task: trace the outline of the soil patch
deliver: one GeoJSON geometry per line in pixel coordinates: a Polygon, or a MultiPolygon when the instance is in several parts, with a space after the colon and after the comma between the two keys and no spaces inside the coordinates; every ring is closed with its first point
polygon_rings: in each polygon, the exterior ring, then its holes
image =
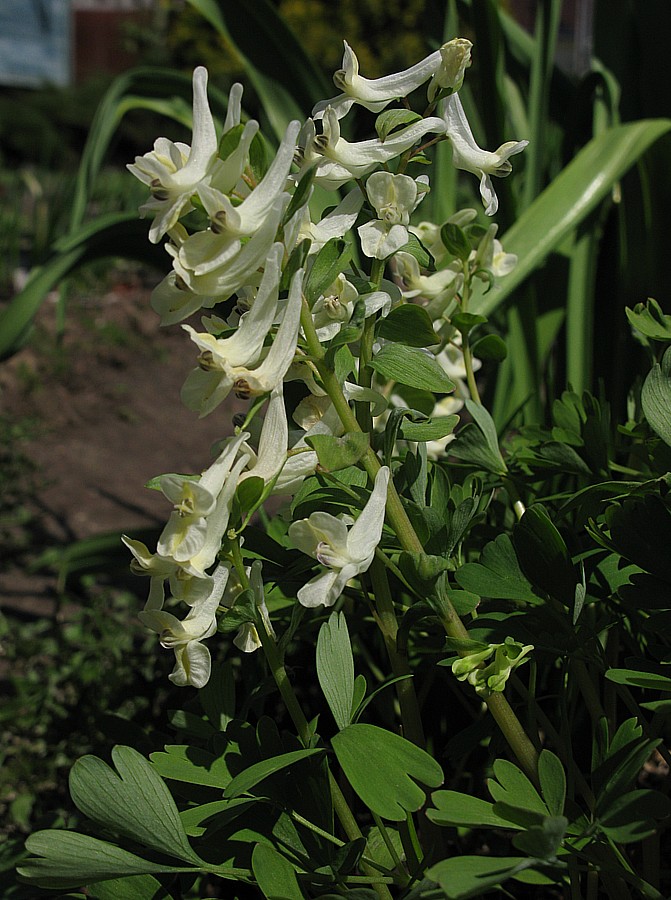
{"type": "MultiPolygon", "coordinates": [[[[67,544],[75,540],[111,532],[162,526],[170,510],[161,493],[142,488],[151,477],[168,472],[196,473],[209,466],[213,442],[232,433],[231,416],[239,406],[235,400],[201,421],[181,404],[178,391],[195,361],[195,347],[180,327],[161,328],[149,304],[151,288],[161,276],[125,267],[108,279],[103,290],[80,291],[68,302],[62,336],[57,335],[58,303],[54,295],[41,306],[29,344],[0,367],[0,415],[14,426],[16,447],[5,448],[5,452],[22,454],[34,465],[32,495],[22,496],[22,520],[31,520],[33,535],[40,534],[44,547],[67,544]]],[[[54,578],[27,574],[21,553],[10,553],[0,568],[0,597],[4,606],[44,611],[44,602],[52,592],[54,578]]],[[[11,539],[1,545],[13,547],[11,539]]]]}

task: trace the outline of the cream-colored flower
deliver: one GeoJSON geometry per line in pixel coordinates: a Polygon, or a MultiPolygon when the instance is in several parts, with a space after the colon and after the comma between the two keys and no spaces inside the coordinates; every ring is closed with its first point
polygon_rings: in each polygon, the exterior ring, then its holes
{"type": "Polygon", "coordinates": [[[359,64],[356,55],[348,43],[344,40],[344,52],[341,68],[335,72],[333,79],[336,86],[343,92],[332,99],[321,101],[315,105],[312,114],[315,119],[322,117],[326,108],[331,106],[339,118],[343,118],[355,102],[373,112],[381,112],[391,101],[405,97],[433,76],[443,64],[441,52],[437,51],[406,70],[376,79],[367,79],[359,74],[359,64]]]}
{"type": "Polygon", "coordinates": [[[513,171],[509,158],[523,151],[528,144],[526,140],[516,142],[512,141],[502,144],[495,152],[482,150],[475,141],[458,94],[454,93],[441,103],[446,135],[451,141],[453,153],[453,163],[456,167],[470,172],[480,177],[480,192],[487,215],[494,215],[498,208],[498,199],[493,187],[490,176],[505,177],[513,171]]]}
{"type": "Polygon", "coordinates": [[[300,589],[297,594],[299,602],[307,607],[332,606],[340,595],[350,579],[366,571],[371,564],[382,533],[388,484],[390,472],[386,466],[380,469],[376,477],[374,487],[369,499],[356,521],[349,529],[343,520],[325,512],[315,512],[308,518],[293,523],[289,529],[289,537],[298,549],[314,558],[329,570],[325,573],[318,575],[300,589]]]}

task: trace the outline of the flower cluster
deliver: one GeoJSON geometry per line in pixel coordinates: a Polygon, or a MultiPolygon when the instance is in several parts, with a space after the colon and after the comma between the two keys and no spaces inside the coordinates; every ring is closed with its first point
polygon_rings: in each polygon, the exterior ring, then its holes
{"type": "MultiPolygon", "coordinates": [[[[197,67],[193,76],[193,138],[190,146],[159,137],[153,149],[127,168],[150,189],[140,214],[151,218],[149,240],[164,242],[173,268],[153,292],[151,303],[164,325],[181,324],[196,349],[195,365],[181,389],[184,404],[200,416],[211,415],[230,395],[252,403],[241,430],[219,442],[216,459],[199,475],[162,475],[152,483],[173,506],[154,553],[139,541],[123,538],[133,556],[132,569],[150,578],[149,598],[140,618],[176,656],[173,683],[202,687],[210,675],[210,655],[203,642],[215,633],[231,610],[245,606],[235,643],[247,652],[273,633],[264,595],[260,561],[248,569],[241,564],[242,531],[253,512],[270,494],[294,495],[305,479],[320,469],[317,440],[336,439],[346,431],[341,403],[365,405],[376,422],[401,401],[391,377],[372,379],[356,358],[363,329],[408,303],[425,309],[436,337],[425,352],[435,369],[454,379],[458,396],[437,397],[432,415],[444,418],[461,407],[466,391],[463,381],[479,365],[450,321],[474,278],[503,276],[515,262],[495,240],[496,228],[477,225],[475,210],[461,211],[441,227],[428,223],[412,224],[412,215],[430,190],[429,176],[407,174],[410,161],[439,140],[450,142],[454,166],[477,175],[487,216],[498,208],[490,177],[510,174],[510,160],[527,142],[508,142],[492,153],[476,144],[458,96],[472,52],[470,42],[459,37],[405,71],[374,80],[361,76],[355,53],[346,42],[342,66],[333,77],[340,94],[317,104],[305,123],[290,122],[270,163],[251,151],[260,139],[258,122],[242,120],[242,87],[232,86],[224,127],[217,126],[208,104],[206,69],[197,67]],[[356,104],[378,115],[377,137],[352,142],[343,136],[342,120],[356,104]],[[333,354],[344,344],[355,350],[334,367],[342,412],[315,361],[316,352],[333,354]],[[386,108],[425,86],[427,107],[422,115],[400,110],[396,118],[386,108]],[[283,390],[287,381],[302,381],[304,396],[292,413],[297,429],[289,426],[283,390]],[[324,214],[314,195],[317,187],[331,192],[346,188],[324,214]],[[165,609],[167,584],[172,599],[190,607],[183,621],[165,609]],[[443,228],[458,228],[469,252],[456,254],[443,228]],[[197,323],[184,321],[200,311],[212,312],[197,323]],[[239,496],[254,497],[243,510],[239,496]]],[[[289,526],[286,541],[324,568],[297,591],[297,600],[306,607],[333,606],[349,583],[368,570],[381,539],[392,472],[375,461],[366,500],[349,515],[319,511],[289,526]]],[[[426,441],[428,454],[439,459],[451,436],[426,441]]],[[[373,354],[383,351],[387,338],[378,336],[370,348],[373,354]]]]}

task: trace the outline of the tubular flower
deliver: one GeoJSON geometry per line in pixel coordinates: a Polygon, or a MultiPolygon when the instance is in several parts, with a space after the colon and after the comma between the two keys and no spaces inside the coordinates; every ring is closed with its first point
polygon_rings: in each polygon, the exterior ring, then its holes
{"type": "Polygon", "coordinates": [[[527,140],[503,143],[497,150],[492,152],[483,150],[477,145],[469,125],[458,94],[453,94],[441,103],[446,134],[452,143],[453,161],[455,167],[472,173],[480,177],[480,192],[487,215],[494,215],[498,208],[498,198],[493,188],[490,176],[505,177],[511,173],[512,166],[508,158],[523,151],[528,144],[527,140]]]}
{"type": "Polygon", "coordinates": [[[162,138],[156,140],[153,151],[135,159],[135,163],[128,165],[128,170],[151,189],[152,198],[139,209],[142,215],[152,214],[154,218],[149,234],[151,243],[157,243],[177,221],[180,215],[191,208],[191,198],[203,181],[211,176],[216,157],[218,146],[214,123],[207,99],[207,69],[198,66],[193,73],[193,137],[191,147],[162,138]]]}
{"type": "Polygon", "coordinates": [[[225,193],[211,186],[203,185],[199,191],[199,196],[212,224],[209,229],[192,235],[183,245],[180,251],[180,262],[197,276],[207,274],[229,263],[241,250],[242,243],[241,238],[251,236],[259,230],[268,216],[273,203],[284,191],[294,155],[299,128],[299,122],[291,121],[274,159],[263,179],[239,205],[235,206],[225,193]]]}
{"type": "Polygon", "coordinates": [[[402,292],[404,299],[410,299],[419,296],[428,300],[442,301],[445,297],[448,301],[460,290],[463,283],[463,277],[449,267],[435,272],[429,275],[421,275],[419,264],[415,257],[408,253],[400,251],[396,255],[394,261],[398,275],[402,278],[404,285],[402,292]]]}
{"type": "Polygon", "coordinates": [[[376,138],[359,142],[350,142],[341,137],[339,122],[335,110],[327,106],[323,116],[323,134],[316,135],[314,123],[311,119],[304,125],[299,141],[302,149],[299,160],[302,168],[316,164],[315,182],[328,189],[336,189],[348,181],[366,175],[380,164],[388,162],[409,149],[429,132],[441,132],[445,130],[445,122],[440,117],[428,117],[415,122],[393,133],[383,141],[376,138]]]}
{"type": "Polygon", "coordinates": [[[334,73],[333,79],[335,84],[343,93],[329,100],[321,101],[315,105],[312,114],[314,118],[321,118],[328,105],[333,108],[339,118],[343,117],[355,103],[363,106],[372,112],[381,112],[391,101],[405,97],[429,79],[440,69],[442,61],[441,51],[436,51],[406,70],[376,79],[367,79],[359,74],[359,63],[356,55],[348,43],[344,40],[344,52],[341,68],[334,73]]]}
{"type": "Polygon", "coordinates": [[[218,339],[208,333],[198,333],[189,326],[183,326],[200,349],[199,368],[192,371],[184,384],[181,395],[186,406],[204,416],[210,413],[232,390],[242,399],[269,392],[282,381],[294,357],[297,344],[300,319],[303,270],[299,270],[293,277],[282,320],[270,349],[266,352],[263,345],[276,314],[279,280],[281,245],[276,244],[277,249],[268,261],[257,298],[250,311],[242,319],[239,328],[231,338],[218,339]]]}
{"type": "Polygon", "coordinates": [[[370,566],[382,533],[390,469],[385,466],[377,474],[373,490],[358,519],[349,529],[344,521],[325,512],[315,512],[307,519],[299,520],[289,527],[289,537],[298,549],[318,560],[328,571],[315,577],[298,591],[298,602],[307,607],[332,606],[340,595],[350,579],[366,571],[370,566]]]}
{"type": "MultiPolygon", "coordinates": [[[[179,245],[167,244],[166,249],[173,258],[173,267],[175,274],[175,284],[200,297],[201,308],[211,308],[217,303],[226,300],[242,287],[255,279],[257,270],[264,265],[273,243],[282,216],[290,199],[288,194],[284,193],[277,196],[269,207],[266,218],[257,231],[246,243],[242,243],[227,256],[220,253],[220,244],[200,241],[202,232],[189,236],[179,245]],[[203,255],[207,249],[219,254],[218,264],[215,268],[208,265],[208,258],[203,255]]],[[[190,309],[194,301],[190,294],[185,294],[186,302],[190,309]]],[[[188,312],[179,316],[185,318],[188,312]]],[[[154,308],[158,309],[158,301],[154,308]]],[[[171,299],[174,303],[174,293],[171,299]]]]}
{"type": "MultiPolygon", "coordinates": [[[[159,482],[162,492],[173,504],[173,511],[158,541],[157,550],[162,557],[170,558],[180,564],[189,562],[200,553],[207,541],[208,530],[213,526],[210,519],[217,508],[218,499],[230,474],[240,447],[249,434],[245,432],[235,438],[228,440],[223,450],[217,459],[198,479],[172,474],[160,476],[159,482]]],[[[220,542],[223,531],[218,537],[220,542]]]]}
{"type": "Polygon", "coordinates": [[[138,616],[144,625],[159,634],[161,646],[174,651],[176,662],[175,667],[169,677],[172,682],[179,686],[191,685],[197,688],[203,688],[209,680],[211,668],[211,660],[209,650],[201,643],[215,633],[217,625],[216,613],[223,595],[229,573],[227,568],[220,565],[212,575],[212,591],[205,600],[194,606],[182,622],[173,615],[165,611],[159,606],[154,606],[149,603],[138,616]]]}

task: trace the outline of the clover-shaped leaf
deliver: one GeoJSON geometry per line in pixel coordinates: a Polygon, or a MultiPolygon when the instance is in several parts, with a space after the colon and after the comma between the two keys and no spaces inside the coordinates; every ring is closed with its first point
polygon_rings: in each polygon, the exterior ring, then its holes
{"type": "Polygon", "coordinates": [[[423,750],[400,736],[373,725],[359,723],[349,726],[333,737],[332,745],[337,758],[351,786],[365,804],[375,813],[390,821],[405,821],[407,812],[419,810],[425,801],[425,792],[416,782],[433,787],[439,786],[443,780],[443,772],[438,763],[423,750]]]}

